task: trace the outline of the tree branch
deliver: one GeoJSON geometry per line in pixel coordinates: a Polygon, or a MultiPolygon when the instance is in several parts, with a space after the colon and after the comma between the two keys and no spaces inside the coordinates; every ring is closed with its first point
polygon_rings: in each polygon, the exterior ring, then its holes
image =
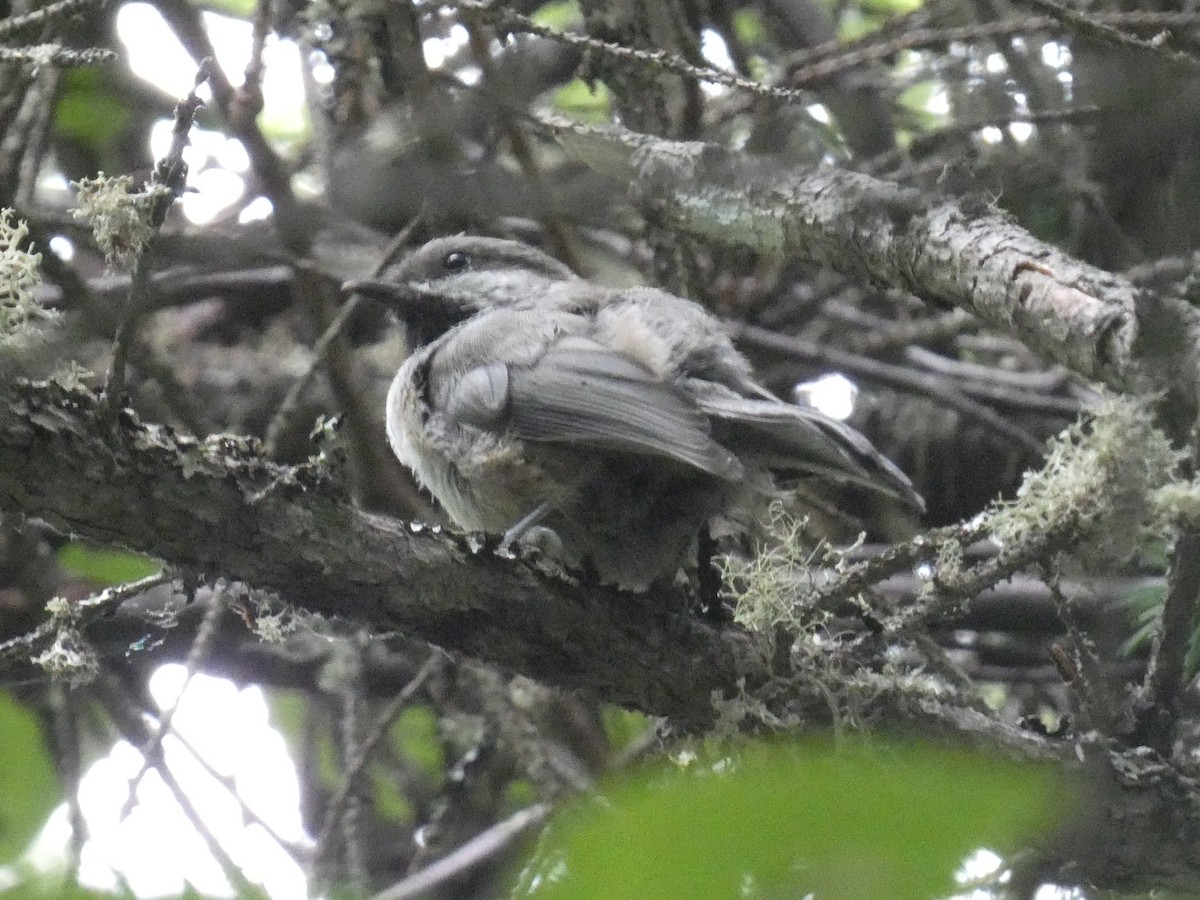
{"type": "Polygon", "coordinates": [[[783,170],[775,161],[750,157],[715,144],[663,140],[612,126],[581,126],[560,117],[542,116],[538,122],[571,156],[601,173],[625,179],[637,201],[677,228],[715,242],[822,264],[863,281],[904,289],[929,302],[960,307],[1016,337],[1041,355],[1119,390],[1168,391],[1183,415],[1194,419],[1198,383],[1196,349],[1200,344],[1200,314],[1183,301],[1142,292],[1128,280],[1082,262],[1031,235],[996,207],[944,199],[929,200],[918,190],[831,166],[783,170]]]}
{"type": "Polygon", "coordinates": [[[177,436],[163,426],[145,425],[125,410],[112,430],[100,428],[98,401],[91,393],[54,384],[23,382],[0,389],[0,511],[43,521],[60,532],[169,560],[182,571],[217,573],[269,591],[302,608],[404,633],[559,686],[589,690],[611,701],[698,727],[712,718],[711,692],[735,692],[742,678],[750,688],[768,679],[766,639],[731,627],[721,630],[687,615],[682,594],[641,596],[539,575],[533,561],[502,558],[440,531],[367,514],[353,507],[337,482],[309,467],[292,468],[267,462],[249,439],[223,435],[204,442],[177,436]]]}

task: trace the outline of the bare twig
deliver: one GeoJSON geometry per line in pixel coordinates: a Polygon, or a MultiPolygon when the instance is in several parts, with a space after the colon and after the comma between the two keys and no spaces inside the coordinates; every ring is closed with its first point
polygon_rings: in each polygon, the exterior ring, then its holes
{"type": "Polygon", "coordinates": [[[106,0],[60,0],[25,14],[0,19],[0,39],[6,39],[24,29],[42,25],[47,22],[58,19],[92,6],[102,6],[106,0]]]}
{"type": "Polygon", "coordinates": [[[1193,528],[1185,527],[1180,530],[1173,553],[1167,591],[1144,688],[1144,699],[1148,705],[1140,714],[1139,730],[1147,743],[1165,753],[1169,751],[1178,710],[1179,697],[1184,685],[1185,665],[1188,649],[1197,623],[1197,611],[1200,606],[1200,532],[1193,528]]]}
{"type": "Polygon", "coordinates": [[[227,610],[223,596],[216,595],[206,610],[203,620],[190,649],[185,663],[186,677],[173,704],[158,717],[158,725],[140,749],[143,759],[140,769],[127,784],[128,791],[121,817],[127,816],[137,802],[136,797],[137,790],[149,770],[160,765],[162,758],[162,743],[167,734],[172,732],[172,722],[188,685],[207,655],[219,628],[221,619],[227,610]]]}
{"type": "Polygon", "coordinates": [[[1099,43],[1149,53],[1170,65],[1193,75],[1200,71],[1200,60],[1184,52],[1167,50],[1153,42],[1140,39],[1094,17],[1051,0],[1018,0],[1018,2],[1031,6],[1059,22],[1070,31],[1099,43]]]}
{"type": "Polygon", "coordinates": [[[22,63],[35,66],[79,67],[90,66],[114,62],[118,58],[115,52],[106,48],[70,48],[55,44],[43,44],[17,48],[0,47],[0,63],[22,63]]]}
{"type": "Polygon", "coordinates": [[[375,895],[373,900],[409,900],[425,895],[500,853],[527,831],[545,821],[552,810],[550,804],[540,803],[525,808],[482,832],[443,858],[375,895]]]}
{"type": "MultiPolygon", "coordinates": [[[[172,571],[165,569],[161,572],[136,581],[106,589],[81,601],[70,604],[70,611],[73,616],[73,624],[78,628],[85,628],[90,624],[112,613],[124,602],[173,579],[172,571]]],[[[44,622],[32,631],[11,639],[0,644],[0,666],[10,661],[35,655],[52,642],[59,625],[53,618],[44,622]]]]}
{"type": "MultiPolygon", "coordinates": [[[[199,66],[192,91],[176,105],[171,145],[167,153],[156,165],[150,185],[160,189],[151,195],[148,223],[154,234],[160,228],[172,203],[186,188],[187,167],[182,157],[189,140],[189,135],[197,111],[203,103],[197,95],[198,87],[210,77],[213,66],[212,60],[206,59],[199,66]]],[[[111,362],[105,379],[104,395],[110,414],[120,407],[125,390],[127,358],[139,324],[151,301],[148,283],[150,268],[149,245],[143,245],[137,256],[128,299],[114,338],[111,362]]]]}
{"type": "Polygon", "coordinates": [[[408,684],[380,710],[370,729],[357,744],[357,753],[348,763],[340,786],[328,804],[323,822],[316,840],[315,861],[328,854],[334,829],[341,820],[347,802],[359,785],[366,767],[376,748],[386,735],[387,730],[398,715],[413,699],[445,659],[440,651],[434,650],[408,684]]]}
{"type": "MultiPolygon", "coordinates": [[[[362,305],[362,296],[355,295],[345,302],[313,346],[312,356],[304,373],[293,382],[272,418],[265,433],[264,446],[266,454],[273,457],[277,452],[279,441],[289,425],[301,398],[328,356],[335,342],[349,321],[362,305]]],[[[422,220],[419,213],[392,239],[373,271],[372,277],[377,277],[393,262],[398,254],[407,246],[413,232],[422,220]]]]}

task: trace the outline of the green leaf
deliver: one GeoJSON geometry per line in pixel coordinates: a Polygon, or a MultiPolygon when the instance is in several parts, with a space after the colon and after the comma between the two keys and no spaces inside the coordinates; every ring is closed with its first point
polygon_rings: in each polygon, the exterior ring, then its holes
{"type": "Polygon", "coordinates": [[[896,15],[901,15],[915,11],[923,6],[923,0],[864,0],[862,7],[866,12],[888,17],[896,15]]]}
{"type": "Polygon", "coordinates": [[[601,709],[601,716],[606,736],[613,753],[619,753],[635,741],[643,736],[651,724],[649,717],[642,713],[626,709],[613,705],[607,705],[601,709]]]}
{"type": "Polygon", "coordinates": [[[553,2],[545,4],[534,12],[532,18],[535,23],[544,27],[564,31],[577,25],[583,20],[578,4],[572,0],[563,0],[563,2],[553,2]]]}
{"type": "Polygon", "coordinates": [[[532,894],[553,898],[667,897],[708,898],[814,895],[826,900],[878,897],[921,900],[954,892],[953,874],[969,854],[983,846],[1000,852],[1017,848],[1054,825],[1066,804],[1066,785],[1054,771],[964,751],[919,745],[864,750],[813,743],[795,746],[760,746],[710,765],[693,764],[688,770],[646,775],[612,786],[605,805],[585,800],[558,818],[543,849],[547,875],[525,883],[538,885],[532,894]]]}
{"type": "Polygon", "coordinates": [[[132,893],[116,894],[86,888],[69,882],[59,876],[43,875],[39,873],[13,887],[0,893],[4,900],[114,900],[114,897],[133,897],[132,893]]]}
{"type": "Polygon", "coordinates": [[[554,106],[556,110],[584,122],[607,122],[611,116],[611,99],[607,87],[601,82],[594,82],[591,87],[581,79],[577,78],[560,87],[554,96],[554,106]]]}
{"type": "Polygon", "coordinates": [[[80,142],[102,157],[122,140],[132,120],[128,99],[121,96],[114,88],[111,76],[97,68],[76,68],[62,73],[63,83],[54,110],[54,126],[59,135],[80,142]]]}
{"type": "Polygon", "coordinates": [[[393,745],[400,753],[418,765],[427,776],[440,781],[446,767],[444,748],[440,736],[437,714],[429,707],[417,705],[406,708],[391,726],[390,732],[393,745]]]}
{"type": "Polygon", "coordinates": [[[732,19],[733,30],[737,40],[747,47],[755,47],[761,45],[766,38],[766,31],[761,16],[757,10],[745,7],[735,10],[732,19]]]}
{"type": "Polygon", "coordinates": [[[12,862],[21,855],[45,823],[48,816],[63,796],[56,779],[38,721],[30,711],[19,705],[6,693],[0,692],[0,733],[3,737],[3,763],[0,767],[0,864],[12,862]]]}
{"type": "Polygon", "coordinates": [[[134,581],[154,574],[161,570],[161,565],[153,559],[125,551],[97,548],[75,542],[64,545],[57,553],[58,564],[74,575],[102,587],[134,581]]]}
{"type": "Polygon", "coordinates": [[[233,17],[247,20],[251,19],[257,6],[256,0],[207,0],[207,5],[214,11],[233,17]]]}

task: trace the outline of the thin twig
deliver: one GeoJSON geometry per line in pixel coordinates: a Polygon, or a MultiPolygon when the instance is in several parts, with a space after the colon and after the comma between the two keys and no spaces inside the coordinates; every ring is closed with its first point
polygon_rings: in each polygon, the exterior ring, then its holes
{"type": "Polygon", "coordinates": [[[811,101],[811,93],[791,88],[770,86],[724,70],[694,65],[674,54],[660,50],[647,50],[632,48],[585,35],[561,31],[541,25],[528,17],[503,8],[491,0],[454,0],[445,4],[467,13],[473,12],[487,19],[500,31],[518,31],[544,37],[591,52],[645,64],[667,72],[700,81],[705,81],[763,96],[786,100],[811,101]]]}
{"type": "Polygon", "coordinates": [[[551,812],[551,805],[540,803],[525,808],[477,835],[443,858],[375,895],[371,900],[409,900],[429,893],[446,882],[460,876],[503,851],[528,830],[544,822],[551,812]]]}
{"type": "Polygon", "coordinates": [[[140,749],[143,759],[140,769],[128,782],[129,789],[122,813],[122,819],[129,814],[136,802],[136,792],[147,772],[158,764],[162,757],[162,743],[168,733],[173,733],[173,720],[193,675],[197,672],[210,651],[226,609],[223,595],[215,593],[202,619],[185,661],[186,677],[171,706],[164,710],[158,718],[158,727],[152,731],[148,739],[140,749]]]}
{"type": "MultiPolygon", "coordinates": [[[[186,189],[187,166],[183,160],[183,153],[189,142],[189,136],[197,111],[203,104],[197,94],[198,87],[209,78],[214,65],[210,59],[204,59],[198,68],[193,88],[175,107],[171,146],[165,156],[156,164],[150,186],[160,188],[152,197],[147,219],[154,234],[162,226],[172,202],[186,189]]],[[[150,241],[138,253],[127,301],[113,341],[112,356],[104,385],[104,397],[108,413],[112,414],[123,402],[126,384],[127,358],[142,317],[149,308],[152,294],[148,289],[150,267],[150,241]]]]}
{"type": "MultiPolygon", "coordinates": [[[[81,630],[92,623],[114,612],[126,601],[164,583],[169,582],[174,577],[171,570],[165,568],[158,573],[136,581],[108,588],[83,600],[69,604],[73,626],[81,630]]],[[[19,658],[23,658],[27,661],[30,656],[35,655],[53,640],[60,624],[52,617],[31,631],[0,643],[0,667],[19,658]]]]}
{"type": "Polygon", "coordinates": [[[1150,53],[1164,62],[1193,74],[1200,72],[1200,60],[1184,52],[1167,50],[1153,41],[1142,40],[1100,20],[1051,0],[1018,0],[1018,2],[1031,6],[1059,22],[1068,30],[1088,39],[1107,45],[1150,53]]]}
{"type": "Polygon", "coordinates": [[[0,39],[6,39],[24,29],[38,26],[92,6],[102,7],[107,0],[59,0],[39,9],[20,15],[0,19],[0,39]]]}
{"type": "MultiPolygon", "coordinates": [[[[313,346],[311,358],[305,371],[293,382],[272,418],[265,433],[264,446],[265,453],[269,456],[275,456],[282,435],[286,432],[300,400],[329,354],[335,342],[349,321],[361,306],[364,299],[359,295],[355,295],[345,302],[313,346]]],[[[421,221],[422,217],[419,212],[389,243],[373,272],[372,277],[380,276],[407,245],[412,234],[421,221]]]]}
{"type": "MultiPolygon", "coordinates": [[[[496,104],[495,114],[513,153],[535,195],[535,200],[547,199],[547,188],[527,137],[504,103],[496,104]]],[[[472,57],[482,72],[484,91],[496,92],[498,78],[482,23],[473,15],[464,15],[472,57]]],[[[582,271],[578,241],[575,235],[549,203],[544,203],[547,230],[560,257],[575,271],[582,271]]]]}
{"type": "Polygon", "coordinates": [[[1077,699],[1079,714],[1083,720],[1076,730],[1083,731],[1094,729],[1104,736],[1113,737],[1122,703],[1113,694],[1109,681],[1110,677],[1093,641],[1079,626],[1073,603],[1065,595],[1058,572],[1045,571],[1042,580],[1049,590],[1060,620],[1066,629],[1075,651],[1072,662],[1073,676],[1069,686],[1077,699]]]}
{"type": "Polygon", "coordinates": [[[79,67],[92,66],[114,62],[119,58],[115,52],[106,48],[70,48],[57,44],[50,43],[16,48],[0,47],[0,63],[20,63],[36,66],[79,67]]]}
{"type": "MultiPolygon", "coordinates": [[[[1065,26],[1057,17],[1047,15],[994,21],[944,28],[916,29],[882,41],[873,34],[848,44],[832,41],[793,55],[784,64],[787,84],[806,84],[826,79],[850,69],[886,60],[903,51],[945,46],[952,43],[969,43],[1041,32],[1060,32],[1065,26]]],[[[1150,28],[1195,27],[1200,23],[1200,14],[1192,13],[1135,11],[1122,13],[1107,13],[1093,17],[1096,22],[1117,26],[1150,28]]]]}
{"type": "MultiPolygon", "coordinates": [[[[291,184],[291,174],[288,167],[272,147],[252,116],[244,114],[253,106],[240,102],[237,92],[220,66],[214,64],[208,75],[215,103],[234,133],[242,142],[251,161],[251,167],[273,208],[272,220],[285,250],[295,259],[302,259],[308,255],[311,245],[311,223],[300,212],[291,184]]],[[[204,24],[199,8],[185,0],[160,0],[155,6],[171,26],[194,59],[216,59],[216,52],[204,24]]]]}
{"type": "Polygon", "coordinates": [[[61,76],[60,69],[47,65],[41,70],[36,84],[30,86],[30,93],[38,96],[41,102],[29,129],[25,134],[24,149],[20,161],[18,179],[14,195],[15,206],[25,209],[32,208],[39,176],[47,147],[57,92],[61,76]]]}
{"type": "MultiPolygon", "coordinates": [[[[173,797],[229,880],[238,896],[247,895],[253,891],[253,886],[243,871],[213,834],[197,811],[191,798],[178,782],[170,768],[163,759],[160,746],[155,764],[156,770],[173,797]]],[[[147,729],[151,727],[144,716],[143,711],[128,695],[120,679],[113,675],[109,675],[99,683],[107,699],[107,709],[119,732],[131,745],[136,745],[147,737],[147,729]]]]}
{"type": "Polygon", "coordinates": [[[209,776],[223,787],[229,795],[239,806],[243,815],[248,821],[261,827],[293,860],[298,862],[308,857],[310,852],[308,842],[298,842],[284,838],[275,827],[250,806],[239,789],[235,777],[220,773],[213,765],[191,742],[187,737],[177,730],[172,730],[171,734],[181,747],[187,751],[196,762],[209,776]]]}
{"type": "Polygon", "coordinates": [[[1187,654],[1197,622],[1197,611],[1200,606],[1200,532],[1193,528],[1185,527],[1180,530],[1173,552],[1167,591],[1146,677],[1144,696],[1149,705],[1140,717],[1140,732],[1147,743],[1164,753],[1169,750],[1178,713],[1179,696],[1184,686],[1187,654]]]}
{"type": "Polygon", "coordinates": [[[347,762],[347,768],[337,792],[330,800],[316,843],[315,860],[320,860],[328,853],[333,832],[342,817],[347,802],[359,785],[365,769],[376,748],[386,735],[389,727],[402,710],[407,706],[435,672],[444,658],[441,652],[435,650],[425,661],[409,683],[380,711],[368,732],[358,744],[356,756],[347,762]]]}

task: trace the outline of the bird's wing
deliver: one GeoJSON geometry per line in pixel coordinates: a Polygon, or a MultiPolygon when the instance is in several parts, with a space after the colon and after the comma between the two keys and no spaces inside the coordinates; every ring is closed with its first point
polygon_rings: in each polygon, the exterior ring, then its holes
{"type": "Polygon", "coordinates": [[[736,480],[743,474],[740,461],[711,437],[709,419],[683,391],[660,380],[638,363],[590,339],[574,336],[562,337],[532,364],[506,366],[494,364],[469,372],[462,378],[447,412],[463,421],[494,428],[502,421],[522,439],[534,442],[577,443],[608,450],[668,458],[723,479],[736,480]]]}
{"type": "Polygon", "coordinates": [[[924,510],[924,502],[902,471],[876,450],[864,436],[850,427],[815,410],[777,400],[749,399],[726,390],[716,390],[717,385],[692,383],[692,392],[699,406],[712,420],[714,435],[721,443],[775,471],[819,475],[863,485],[895,498],[918,510],[924,510]]]}

